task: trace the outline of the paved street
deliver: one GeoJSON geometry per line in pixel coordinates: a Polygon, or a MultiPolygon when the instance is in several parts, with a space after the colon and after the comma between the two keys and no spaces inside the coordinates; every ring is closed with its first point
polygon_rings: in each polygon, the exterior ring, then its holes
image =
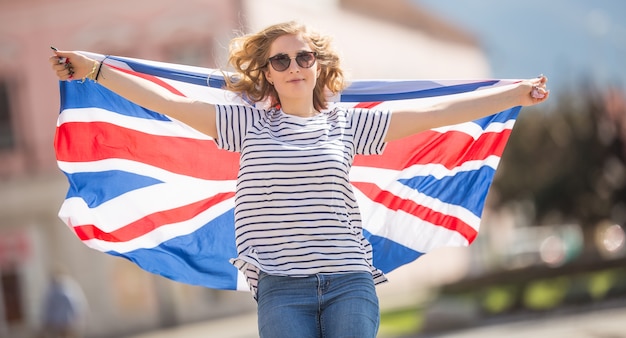
{"type": "MultiPolygon", "coordinates": [[[[499,324],[438,335],[428,336],[440,338],[500,338],[504,337],[511,338],[557,338],[561,337],[572,338],[626,338],[626,307],[596,310],[584,313],[514,322],[510,323],[499,324]]],[[[127,338],[203,338],[207,337],[228,338],[251,338],[258,337],[256,327],[256,314],[252,313],[240,316],[194,324],[176,328],[152,332],[133,336],[127,338]]],[[[393,337],[380,337],[384,338],[395,338],[393,337]]]]}
{"type": "Polygon", "coordinates": [[[161,330],[129,337],[127,338],[205,338],[209,337],[224,338],[258,338],[256,319],[256,312],[253,313],[211,321],[191,324],[171,329],[161,330]]]}
{"type": "Polygon", "coordinates": [[[584,313],[555,317],[546,317],[529,321],[523,321],[498,325],[494,325],[441,335],[435,336],[439,338],[472,338],[476,337],[485,338],[499,338],[503,337],[512,338],[561,338],[626,338],[626,308],[619,308],[617,309],[605,309],[584,313]]]}

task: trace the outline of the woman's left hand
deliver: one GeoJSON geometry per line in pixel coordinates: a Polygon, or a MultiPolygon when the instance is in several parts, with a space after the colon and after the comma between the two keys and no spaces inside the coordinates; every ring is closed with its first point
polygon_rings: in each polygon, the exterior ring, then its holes
{"type": "Polygon", "coordinates": [[[521,86],[523,88],[522,92],[521,105],[524,106],[528,106],[537,104],[543,102],[548,99],[549,95],[549,91],[546,86],[547,80],[547,76],[542,75],[537,78],[522,81],[521,86]]]}

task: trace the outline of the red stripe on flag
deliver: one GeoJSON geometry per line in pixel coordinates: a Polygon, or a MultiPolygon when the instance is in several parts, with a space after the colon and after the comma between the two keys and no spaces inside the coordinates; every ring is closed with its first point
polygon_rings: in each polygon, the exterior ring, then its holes
{"type": "Polygon", "coordinates": [[[200,140],[189,138],[153,135],[103,122],[68,122],[58,126],[55,138],[55,145],[57,160],[68,162],[88,162],[114,158],[131,160],[141,162],[179,174],[210,180],[236,180],[238,170],[239,154],[218,149],[213,140],[200,140]],[[221,160],[215,162],[216,157],[221,160]]]}
{"type": "Polygon", "coordinates": [[[457,232],[462,236],[467,239],[468,243],[472,243],[478,234],[476,230],[472,227],[458,218],[453,216],[444,214],[433,210],[425,206],[408,199],[401,198],[388,191],[380,189],[376,184],[364,182],[351,182],[357,188],[371,200],[382,205],[391,210],[398,211],[400,210],[432,224],[457,232]]]}
{"type": "Polygon", "coordinates": [[[371,109],[375,107],[381,103],[380,101],[376,102],[361,102],[354,106],[354,108],[362,108],[371,109]]]}
{"type": "Polygon", "coordinates": [[[79,238],[84,241],[94,239],[116,243],[129,241],[144,235],[164,225],[171,224],[188,220],[194,217],[215,205],[235,196],[235,192],[221,193],[207,199],[181,207],[154,213],[146,216],[121,228],[111,232],[106,232],[102,230],[95,225],[85,225],[73,226],[74,231],[79,238]]]}
{"type": "Polygon", "coordinates": [[[359,155],[355,157],[354,166],[365,166],[396,170],[402,170],[412,165],[423,164],[440,164],[449,169],[454,168],[465,162],[475,160],[483,160],[490,156],[501,156],[511,132],[510,128],[497,133],[492,132],[483,134],[476,140],[465,133],[456,131],[441,133],[430,130],[401,140],[390,142],[387,146],[382,156],[382,161],[380,156],[367,156],[359,155]]]}
{"type": "Polygon", "coordinates": [[[152,82],[160,86],[165,88],[171,92],[177,95],[183,96],[184,97],[185,95],[174,87],[165,82],[159,78],[154,76],[141,73],[135,71],[122,68],[116,67],[112,65],[109,65],[110,67],[125,73],[137,76],[152,82]]]}

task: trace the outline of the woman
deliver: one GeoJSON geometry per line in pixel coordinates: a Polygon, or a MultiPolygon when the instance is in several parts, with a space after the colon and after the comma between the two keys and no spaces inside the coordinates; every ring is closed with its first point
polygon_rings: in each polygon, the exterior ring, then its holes
{"type": "Polygon", "coordinates": [[[371,246],[363,236],[358,208],[348,177],[354,154],[381,154],[387,143],[428,129],[472,120],[520,105],[534,105],[548,99],[545,77],[522,81],[513,86],[476,92],[430,107],[420,107],[410,111],[397,111],[339,108],[327,110],[327,93],[335,94],[344,88],[344,80],[337,55],[330,47],[329,40],[294,22],[272,25],[259,33],[233,39],[230,48],[230,63],[235,69],[236,76],[226,84],[228,88],[255,102],[268,102],[268,109],[216,105],[180,97],[154,84],[126,74],[74,52],[58,52],[49,60],[60,79],[91,79],[139,105],[176,119],[214,138],[219,148],[241,153],[235,204],[235,224],[238,255],[231,262],[245,274],[258,306],[258,324],[261,337],[375,337],[379,323],[379,307],[374,285],[385,280],[384,274],[372,265],[371,246]]]}

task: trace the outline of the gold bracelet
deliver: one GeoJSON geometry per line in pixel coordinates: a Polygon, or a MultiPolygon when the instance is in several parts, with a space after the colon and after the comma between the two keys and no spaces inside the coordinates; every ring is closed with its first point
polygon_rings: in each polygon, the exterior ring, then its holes
{"type": "Polygon", "coordinates": [[[82,79],[81,83],[85,83],[84,82],[86,79],[95,80],[95,73],[98,67],[99,63],[98,61],[94,61],[93,67],[92,68],[90,72],[84,77],[82,79]]]}

